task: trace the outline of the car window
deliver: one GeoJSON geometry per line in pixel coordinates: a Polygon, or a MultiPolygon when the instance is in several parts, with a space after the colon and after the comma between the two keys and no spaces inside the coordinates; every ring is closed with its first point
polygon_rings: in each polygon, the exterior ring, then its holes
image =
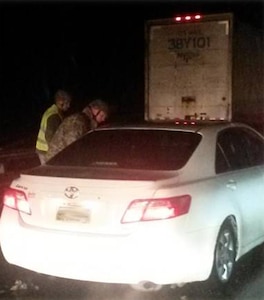
{"type": "Polygon", "coordinates": [[[245,128],[230,128],[225,130],[218,135],[216,151],[216,159],[215,163],[216,173],[221,173],[229,171],[247,168],[254,166],[260,165],[264,163],[264,144],[262,139],[253,131],[249,129],[245,128]]]}
{"type": "Polygon", "coordinates": [[[83,166],[121,168],[151,170],[175,170],[184,166],[201,140],[201,135],[190,132],[167,130],[160,130],[119,129],[115,130],[104,130],[91,132],[71,145],[46,163],[49,165],[54,165],[83,166]]]}

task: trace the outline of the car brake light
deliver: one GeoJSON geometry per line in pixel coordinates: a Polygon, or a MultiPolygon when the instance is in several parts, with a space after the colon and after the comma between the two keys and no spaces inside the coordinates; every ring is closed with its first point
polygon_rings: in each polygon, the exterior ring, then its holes
{"type": "Polygon", "coordinates": [[[29,214],[31,214],[31,210],[25,193],[22,191],[10,188],[9,188],[4,191],[3,201],[4,205],[13,209],[29,214]]]}
{"type": "Polygon", "coordinates": [[[188,213],[190,207],[191,201],[191,195],[181,195],[183,196],[171,197],[169,198],[136,200],[132,201],[128,207],[120,223],[125,223],[145,221],[158,220],[162,220],[172,218],[183,215],[188,213]]]}

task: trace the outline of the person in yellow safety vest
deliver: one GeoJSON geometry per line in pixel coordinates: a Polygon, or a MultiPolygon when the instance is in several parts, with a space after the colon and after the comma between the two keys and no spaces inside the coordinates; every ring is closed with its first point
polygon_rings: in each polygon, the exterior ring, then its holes
{"type": "Polygon", "coordinates": [[[36,143],[36,152],[39,158],[41,164],[45,164],[45,156],[47,152],[49,147],[49,143],[51,140],[55,132],[61,123],[64,117],[64,113],[70,108],[71,98],[70,94],[63,90],[59,90],[55,93],[54,100],[54,104],[49,107],[44,113],[42,117],[36,143]]]}

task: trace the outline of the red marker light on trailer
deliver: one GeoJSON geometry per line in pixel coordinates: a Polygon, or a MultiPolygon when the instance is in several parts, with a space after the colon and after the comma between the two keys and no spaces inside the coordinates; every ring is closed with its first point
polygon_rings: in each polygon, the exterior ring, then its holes
{"type": "Polygon", "coordinates": [[[181,16],[177,16],[173,19],[177,22],[188,21],[196,20],[199,20],[203,17],[199,14],[195,14],[197,15],[191,15],[181,16]]]}

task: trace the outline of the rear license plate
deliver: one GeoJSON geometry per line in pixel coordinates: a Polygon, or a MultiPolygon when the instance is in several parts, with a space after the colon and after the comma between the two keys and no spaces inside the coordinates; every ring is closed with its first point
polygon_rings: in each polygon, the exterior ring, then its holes
{"type": "Polygon", "coordinates": [[[90,220],[90,211],[82,207],[59,207],[56,217],[57,220],[62,221],[69,222],[88,223],[90,220]]]}

